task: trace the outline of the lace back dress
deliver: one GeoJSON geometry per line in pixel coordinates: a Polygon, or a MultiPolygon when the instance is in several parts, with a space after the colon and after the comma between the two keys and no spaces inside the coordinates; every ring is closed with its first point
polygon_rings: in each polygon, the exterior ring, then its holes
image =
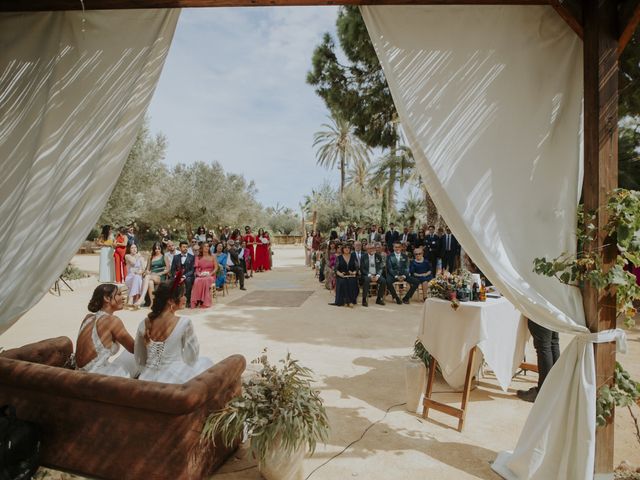
{"type": "Polygon", "coordinates": [[[191,319],[184,317],[179,317],[178,322],[169,336],[163,341],[149,340],[148,345],[145,341],[145,321],[141,322],[137,331],[135,342],[135,358],[141,373],[138,379],[143,380],[177,384],[185,383],[212,366],[213,362],[205,357],[199,357],[199,344],[193,328],[191,319]]]}

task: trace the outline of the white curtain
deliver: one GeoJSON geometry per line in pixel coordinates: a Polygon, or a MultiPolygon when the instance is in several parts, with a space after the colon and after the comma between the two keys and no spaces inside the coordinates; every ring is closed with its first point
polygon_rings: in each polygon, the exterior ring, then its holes
{"type": "Polygon", "coordinates": [[[493,469],[508,479],[581,480],[593,477],[595,425],[595,374],[592,341],[611,341],[618,332],[597,336],[587,334],[580,290],[532,272],[534,257],[553,257],[563,252],[576,252],[576,209],[581,187],[582,163],[581,147],[582,73],[582,42],[550,6],[464,6],[373,6],[360,8],[386,77],[406,135],[415,156],[419,172],[438,209],[466,251],[488,277],[524,315],[551,329],[576,335],[545,382],[514,452],[500,454],[493,469]]]}
{"type": "MultiPolygon", "coordinates": [[[[179,16],[179,10],[121,10],[109,11],[0,14],[0,192],[0,323],[1,334],[46,293],[97,221],[125,163],[160,75],[179,16]]],[[[66,312],[51,312],[51,322],[66,312]]]]}

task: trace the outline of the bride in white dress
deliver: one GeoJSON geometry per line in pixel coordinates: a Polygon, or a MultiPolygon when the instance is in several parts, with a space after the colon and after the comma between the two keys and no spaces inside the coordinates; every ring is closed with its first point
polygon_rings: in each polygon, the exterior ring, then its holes
{"type": "Polygon", "coordinates": [[[75,358],[77,369],[88,372],[121,377],[134,377],[138,371],[133,355],[134,345],[133,339],[126,329],[121,319],[113,314],[123,308],[124,300],[118,287],[113,284],[102,284],[95,289],[89,303],[88,308],[91,313],[83,320],[77,336],[75,358]],[[126,349],[122,354],[113,360],[110,359],[119,352],[121,344],[126,349]]]}
{"type": "Polygon", "coordinates": [[[199,344],[194,332],[192,321],[187,317],[178,317],[175,312],[185,307],[186,299],[184,292],[184,285],[170,280],[160,284],[157,289],[151,311],[146,319],[141,322],[138,328],[135,341],[135,357],[140,373],[139,379],[143,380],[177,384],[184,383],[211,367],[214,363],[206,357],[199,358],[199,344]]]}

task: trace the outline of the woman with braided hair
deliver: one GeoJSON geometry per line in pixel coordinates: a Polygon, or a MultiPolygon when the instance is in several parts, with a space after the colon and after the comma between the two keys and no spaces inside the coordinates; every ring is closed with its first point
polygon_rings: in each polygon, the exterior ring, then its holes
{"type": "Polygon", "coordinates": [[[209,358],[199,357],[199,344],[190,318],[176,315],[177,311],[183,309],[186,304],[185,288],[181,276],[177,275],[175,280],[166,281],[160,284],[157,289],[150,313],[140,324],[137,331],[134,351],[136,361],[140,370],[139,379],[143,380],[177,384],[184,383],[211,367],[213,363],[209,358]]]}

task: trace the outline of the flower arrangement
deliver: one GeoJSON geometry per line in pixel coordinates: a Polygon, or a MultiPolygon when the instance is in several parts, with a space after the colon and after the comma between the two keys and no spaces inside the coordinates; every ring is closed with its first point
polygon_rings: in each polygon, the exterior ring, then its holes
{"type": "Polygon", "coordinates": [[[319,393],[312,385],[312,370],[302,366],[288,354],[280,363],[280,367],[269,362],[265,350],[261,356],[252,362],[261,366],[260,372],[255,376],[243,381],[243,391],[241,395],[231,400],[225,408],[210,415],[207,419],[202,434],[202,438],[212,440],[219,434],[223,443],[229,446],[244,435],[249,438],[251,451],[261,464],[271,450],[278,448],[290,455],[300,448],[307,447],[312,454],[315,449],[317,441],[326,441],[328,437],[329,425],[326,411],[319,393]]]}
{"type": "Polygon", "coordinates": [[[451,301],[451,307],[455,310],[459,307],[460,303],[458,296],[458,291],[467,287],[472,281],[471,273],[467,270],[463,269],[451,274],[447,270],[437,274],[435,278],[428,282],[428,296],[451,301]]]}

